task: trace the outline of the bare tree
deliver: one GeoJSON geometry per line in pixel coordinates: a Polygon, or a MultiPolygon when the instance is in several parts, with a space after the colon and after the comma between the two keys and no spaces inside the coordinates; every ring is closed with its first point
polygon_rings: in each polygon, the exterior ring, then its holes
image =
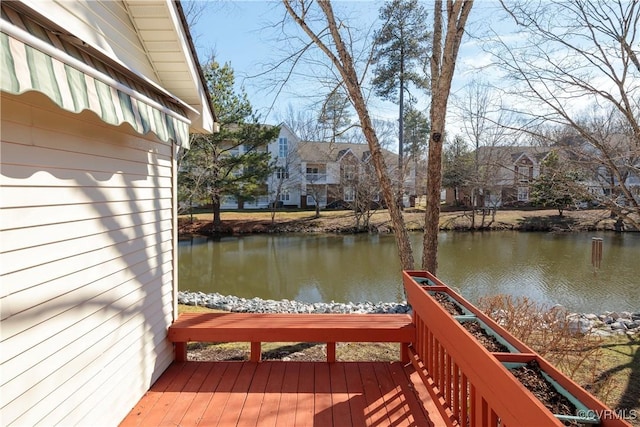
{"type": "Polygon", "coordinates": [[[357,114],[371,153],[371,161],[375,168],[376,174],[381,186],[383,196],[388,206],[399,254],[402,269],[414,269],[414,262],[409,237],[401,211],[395,202],[393,187],[380,146],[367,106],[352,54],[349,49],[351,45],[349,26],[343,21],[337,22],[331,3],[327,0],[315,1],[299,0],[282,0],[288,13],[316,47],[320,49],[329,60],[343,81],[352,104],[357,114]]]}
{"type": "Polygon", "coordinates": [[[368,158],[360,158],[353,156],[341,162],[340,179],[340,185],[332,187],[332,195],[334,199],[342,201],[342,204],[352,210],[354,214],[354,230],[357,232],[368,231],[370,226],[370,220],[379,206],[380,187],[377,180],[374,168],[370,163],[368,158]]]}
{"type": "Polygon", "coordinates": [[[436,274],[440,207],[440,197],[442,177],[442,146],[444,141],[445,123],[448,101],[458,52],[464,32],[465,25],[473,4],[473,0],[446,0],[446,28],[443,28],[443,0],[435,0],[434,7],[433,50],[431,60],[431,84],[432,98],[430,112],[431,130],[427,171],[427,200],[423,245],[422,268],[436,274]]]}
{"type": "Polygon", "coordinates": [[[284,114],[279,114],[278,119],[280,122],[285,124],[303,141],[321,141],[323,133],[318,121],[317,116],[314,112],[306,109],[296,109],[293,105],[289,104],[284,114]]]}
{"type": "MultiPolygon", "coordinates": [[[[469,182],[471,190],[471,227],[476,228],[476,210],[480,203],[485,204],[484,194],[495,178],[495,174],[489,173],[494,169],[483,167],[480,163],[481,147],[484,152],[483,161],[491,157],[485,152],[503,144],[516,144],[516,131],[512,130],[514,126],[514,118],[502,104],[497,91],[493,90],[488,82],[483,80],[473,79],[464,89],[462,96],[456,98],[454,102],[459,120],[462,124],[462,129],[465,135],[472,144],[474,151],[474,172],[469,182]]],[[[486,210],[483,211],[480,227],[484,226],[486,210]]]]}
{"type": "Polygon", "coordinates": [[[538,133],[535,126],[546,127],[550,125],[571,130],[572,137],[566,147],[574,152],[575,159],[587,163],[591,158],[594,171],[598,171],[593,181],[606,183],[601,190],[602,201],[617,215],[640,229],[640,186],[635,182],[640,180],[640,65],[632,46],[637,46],[640,35],[640,5],[638,1],[615,0],[603,1],[560,0],[543,2],[506,1],[501,4],[518,26],[520,44],[514,44],[512,39],[508,44],[499,38],[494,50],[496,62],[513,82],[506,94],[519,100],[515,111],[527,119],[529,132],[538,133]]]}
{"type": "Polygon", "coordinates": [[[188,24],[190,30],[193,30],[201,18],[205,13],[211,4],[209,2],[197,1],[182,1],[178,3],[182,8],[188,24]]]}
{"type": "Polygon", "coordinates": [[[280,207],[286,205],[289,201],[289,192],[299,189],[300,175],[299,161],[296,150],[291,150],[284,159],[278,158],[274,161],[273,172],[268,179],[268,188],[270,189],[269,198],[269,207],[271,211],[271,224],[275,224],[275,217],[277,212],[280,207]]]}

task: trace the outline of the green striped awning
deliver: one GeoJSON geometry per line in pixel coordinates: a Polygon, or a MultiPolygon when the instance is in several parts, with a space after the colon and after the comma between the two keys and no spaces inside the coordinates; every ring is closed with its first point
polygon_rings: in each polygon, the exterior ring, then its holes
{"type": "Polygon", "coordinates": [[[165,142],[172,140],[188,149],[190,121],[181,107],[147,87],[129,78],[76,46],[81,41],[46,29],[34,21],[8,7],[3,3],[1,7],[0,47],[1,91],[13,94],[20,94],[30,91],[37,91],[47,96],[61,108],[77,113],[87,110],[94,112],[105,122],[117,126],[127,122],[140,134],[152,132],[165,142]]]}

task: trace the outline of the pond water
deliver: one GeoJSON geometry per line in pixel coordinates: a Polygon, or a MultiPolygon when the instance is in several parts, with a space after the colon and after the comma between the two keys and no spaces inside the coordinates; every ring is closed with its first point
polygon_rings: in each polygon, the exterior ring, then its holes
{"type": "MultiPolygon", "coordinates": [[[[640,233],[577,233],[565,234],[508,232],[481,233],[453,232],[439,234],[438,277],[474,303],[481,296],[503,294],[529,297],[542,304],[560,304],[574,311],[600,313],[607,310],[640,312],[640,233]],[[601,267],[595,270],[591,263],[591,237],[603,237],[603,255],[601,267]]],[[[308,302],[402,301],[404,297],[401,281],[400,268],[393,235],[334,235],[287,234],[283,235],[255,235],[215,239],[199,237],[179,241],[179,290],[212,292],[249,298],[257,297],[265,299],[293,299],[308,302]]],[[[421,258],[421,234],[412,234],[412,241],[417,267],[421,258]]]]}

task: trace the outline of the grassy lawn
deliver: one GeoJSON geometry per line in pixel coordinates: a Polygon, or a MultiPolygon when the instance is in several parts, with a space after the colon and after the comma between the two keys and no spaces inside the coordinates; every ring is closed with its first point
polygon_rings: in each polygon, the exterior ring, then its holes
{"type": "Polygon", "coordinates": [[[606,340],[601,346],[602,356],[598,362],[597,382],[593,386],[592,392],[607,404],[621,408],[634,409],[639,416],[634,425],[640,425],[640,336],[636,336],[634,340],[628,337],[619,337],[606,340]]]}
{"type": "MultiPolygon", "coordinates": [[[[563,217],[559,217],[556,209],[543,209],[541,210],[499,210],[495,212],[495,216],[487,214],[483,219],[482,214],[476,213],[475,220],[475,226],[490,229],[527,229],[531,230],[560,228],[567,230],[613,229],[613,221],[609,216],[609,211],[603,210],[593,210],[565,211],[563,217]]],[[[333,230],[354,226],[355,218],[353,212],[346,210],[342,211],[334,210],[320,211],[320,218],[315,218],[315,212],[307,210],[284,210],[276,212],[273,224],[296,224],[319,229],[333,230]]],[[[223,223],[233,224],[238,227],[237,231],[243,232],[242,224],[272,224],[272,212],[263,210],[247,210],[245,211],[222,211],[221,218],[223,223]]],[[[468,229],[471,225],[471,211],[454,211],[452,212],[442,212],[440,216],[440,228],[445,230],[468,229]]],[[[409,230],[421,230],[424,223],[424,210],[420,208],[407,208],[403,214],[406,225],[409,230]]],[[[387,210],[379,210],[373,213],[369,223],[376,227],[384,227],[391,224],[387,210]]],[[[198,213],[193,215],[194,222],[212,222],[212,213],[198,213]]],[[[183,214],[180,221],[188,221],[191,216],[183,214]]]]}

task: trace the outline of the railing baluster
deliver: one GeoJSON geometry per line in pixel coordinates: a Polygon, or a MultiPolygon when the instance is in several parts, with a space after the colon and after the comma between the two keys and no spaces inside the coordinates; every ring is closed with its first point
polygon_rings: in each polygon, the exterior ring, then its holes
{"type": "Polygon", "coordinates": [[[481,423],[482,427],[490,425],[489,422],[489,410],[487,401],[481,396],[479,396],[480,402],[481,411],[480,412],[481,419],[481,423]]]}
{"type": "Polygon", "coordinates": [[[499,418],[493,409],[491,409],[490,414],[490,426],[494,427],[498,427],[499,425],[499,418]]]}
{"type": "Polygon", "coordinates": [[[444,395],[444,387],[445,389],[444,380],[445,382],[444,373],[444,348],[439,342],[438,344],[438,380],[439,378],[438,386],[440,389],[440,393],[443,397],[444,395]]]}
{"type": "Polygon", "coordinates": [[[470,400],[469,395],[470,395],[467,378],[465,374],[461,374],[461,381],[462,382],[461,389],[461,402],[462,416],[460,420],[461,425],[466,425],[469,419],[469,408],[470,400]]]}
{"type": "Polygon", "coordinates": [[[469,396],[470,410],[469,417],[470,415],[470,426],[473,427],[479,426],[478,419],[479,419],[478,415],[477,398],[477,394],[476,389],[473,384],[470,384],[469,396]]]}
{"type": "Polygon", "coordinates": [[[453,408],[452,408],[455,419],[460,420],[460,395],[461,391],[460,386],[460,375],[458,365],[454,362],[453,369],[453,408]]]}
{"type": "Polygon", "coordinates": [[[448,407],[451,408],[452,396],[452,388],[451,365],[451,357],[447,352],[445,359],[445,391],[446,391],[445,395],[445,399],[448,407]]]}

